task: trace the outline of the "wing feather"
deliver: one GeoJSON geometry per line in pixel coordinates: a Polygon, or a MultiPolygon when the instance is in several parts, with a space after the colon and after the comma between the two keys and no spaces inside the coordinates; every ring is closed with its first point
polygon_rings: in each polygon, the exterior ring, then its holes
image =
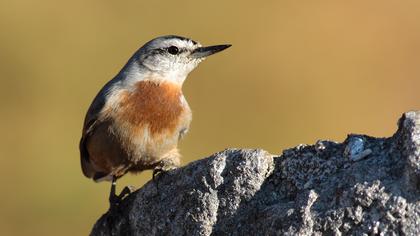
{"type": "Polygon", "coordinates": [[[89,138],[92,134],[94,132],[95,128],[99,122],[98,121],[99,115],[105,104],[104,96],[100,92],[95,98],[88,110],[85,118],[84,123],[82,134],[79,144],[80,156],[81,164],[81,168],[84,175],[89,178],[93,178],[96,173],[90,161],[89,157],[89,153],[86,145],[89,138]]]}

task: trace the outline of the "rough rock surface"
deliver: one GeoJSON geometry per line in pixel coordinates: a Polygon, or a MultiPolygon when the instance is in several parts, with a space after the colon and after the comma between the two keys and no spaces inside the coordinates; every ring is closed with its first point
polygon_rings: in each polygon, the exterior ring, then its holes
{"type": "Polygon", "coordinates": [[[302,145],[285,151],[279,156],[272,155],[262,150],[245,150],[229,149],[202,160],[197,161],[158,177],[157,184],[150,182],[123,200],[119,206],[109,211],[98,220],[92,231],[91,235],[342,235],[377,235],[420,235],[420,112],[408,112],[400,119],[398,131],[391,138],[375,138],[362,135],[351,135],[342,143],[327,141],[319,141],[314,145],[302,145]]]}

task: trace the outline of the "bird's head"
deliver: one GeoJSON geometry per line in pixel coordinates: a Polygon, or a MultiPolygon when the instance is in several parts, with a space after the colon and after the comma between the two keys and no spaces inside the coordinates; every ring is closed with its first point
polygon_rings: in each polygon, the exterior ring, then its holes
{"type": "Polygon", "coordinates": [[[182,85],[183,82],[189,73],[202,61],[207,57],[223,50],[231,46],[227,44],[203,47],[200,43],[184,37],[169,35],[171,36],[164,36],[156,38],[148,42],[138,50],[132,59],[137,63],[142,73],[146,73],[154,77],[174,82],[182,85]]]}

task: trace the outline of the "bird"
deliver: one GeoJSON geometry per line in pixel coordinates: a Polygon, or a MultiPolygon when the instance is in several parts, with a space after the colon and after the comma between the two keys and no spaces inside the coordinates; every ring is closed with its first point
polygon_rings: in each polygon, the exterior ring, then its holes
{"type": "Polygon", "coordinates": [[[116,181],[127,173],[137,173],[147,170],[153,170],[153,181],[158,173],[166,172],[180,166],[180,154],[177,146],[179,141],[188,131],[192,116],[191,110],[182,92],[182,86],[188,75],[194,69],[205,59],[209,56],[229,48],[231,44],[223,44],[211,46],[203,46],[196,41],[185,37],[173,35],[168,35],[155,38],[146,43],[135,52],[116,76],[105,84],[93,100],[87,112],[84,120],[82,134],[79,145],[81,166],[82,171],[85,177],[92,179],[96,182],[111,181],[111,188],[109,198],[110,206],[118,204],[125,195],[129,194],[132,190],[127,187],[122,190],[120,194],[116,195],[116,181]]]}

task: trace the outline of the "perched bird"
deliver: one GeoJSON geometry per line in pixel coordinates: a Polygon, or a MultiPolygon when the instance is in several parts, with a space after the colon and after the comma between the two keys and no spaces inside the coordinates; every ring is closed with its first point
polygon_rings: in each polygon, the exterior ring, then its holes
{"type": "Polygon", "coordinates": [[[164,36],[153,39],[136,51],[119,73],[102,88],[94,99],[87,112],[85,119],[79,147],[83,174],[97,182],[105,180],[112,181],[110,197],[111,206],[127,193],[129,189],[124,189],[118,197],[115,193],[116,180],[129,172],[139,172],[149,169],[153,169],[153,177],[158,173],[180,166],[180,156],[177,146],[178,141],[187,131],[192,118],[191,111],[182,93],[182,86],[188,74],[202,62],[206,57],[221,51],[232,45],[220,45],[203,47],[197,42],[187,38],[178,36],[164,36]]]}

